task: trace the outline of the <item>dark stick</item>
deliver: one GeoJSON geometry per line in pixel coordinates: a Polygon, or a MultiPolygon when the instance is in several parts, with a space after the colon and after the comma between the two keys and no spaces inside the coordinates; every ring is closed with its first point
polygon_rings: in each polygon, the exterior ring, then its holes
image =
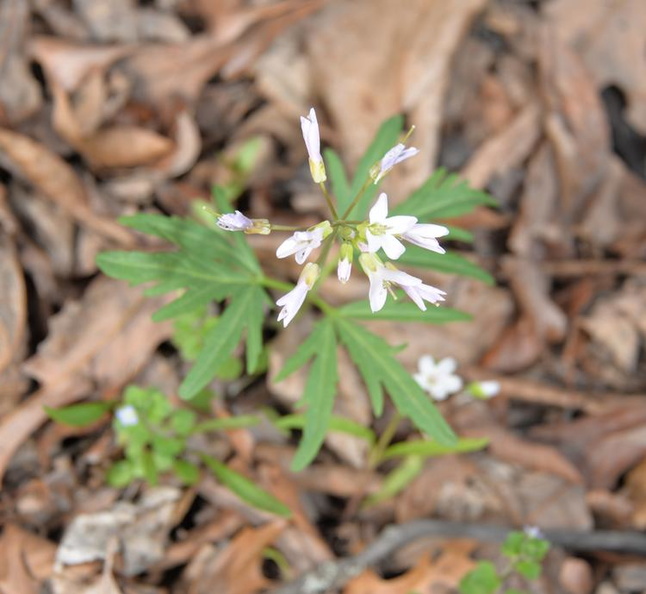
{"type": "MultiPolygon", "coordinates": [[[[419,520],[386,528],[379,537],[363,551],[355,556],[323,563],[295,580],[272,591],[272,594],[318,594],[333,588],[339,588],[366,569],[392,554],[396,550],[420,538],[429,537],[467,538],[487,541],[502,542],[513,528],[483,524],[472,524],[434,520],[419,520]]],[[[646,534],[634,532],[606,531],[589,532],[566,530],[541,531],[547,541],[555,545],[574,551],[600,551],[640,555],[646,556],[646,534]]]]}

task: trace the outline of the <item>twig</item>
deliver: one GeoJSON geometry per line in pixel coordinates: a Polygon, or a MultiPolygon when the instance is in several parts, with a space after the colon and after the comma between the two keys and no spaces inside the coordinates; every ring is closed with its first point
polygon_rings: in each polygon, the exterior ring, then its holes
{"type": "MultiPolygon", "coordinates": [[[[472,524],[434,520],[418,520],[404,524],[386,528],[379,537],[358,555],[335,561],[325,562],[295,580],[272,591],[272,594],[316,594],[340,587],[369,567],[390,556],[395,551],[420,538],[427,537],[467,538],[487,541],[502,542],[513,528],[483,524],[472,524]]],[[[646,534],[635,532],[601,531],[589,532],[565,530],[541,531],[550,543],[575,551],[599,551],[641,555],[646,556],[646,534]]]]}

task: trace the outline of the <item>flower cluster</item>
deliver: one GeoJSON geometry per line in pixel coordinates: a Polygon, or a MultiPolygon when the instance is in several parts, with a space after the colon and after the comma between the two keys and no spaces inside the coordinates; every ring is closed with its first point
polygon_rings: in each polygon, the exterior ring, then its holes
{"type": "MultiPolygon", "coordinates": [[[[345,214],[338,218],[332,206],[334,221],[326,220],[306,230],[297,230],[277,248],[276,255],[280,259],[294,255],[298,264],[305,264],[314,251],[326,244],[337,240],[341,242],[337,263],[337,275],[340,283],[347,283],[350,277],[355,253],[359,253],[359,263],[369,280],[369,303],[373,313],[383,309],[389,292],[396,299],[394,289],[401,288],[421,310],[426,310],[426,302],[436,304],[444,300],[445,292],[399,269],[389,261],[384,261],[379,254],[381,250],[390,261],[400,259],[408,243],[442,254],[446,253],[437,240],[450,232],[443,225],[419,223],[417,217],[404,215],[389,216],[388,196],[382,192],[369,212],[368,220],[359,222],[345,219],[360,197],[361,191],[345,214]]],[[[306,264],[294,289],[275,302],[281,309],[278,318],[286,326],[291,322],[320,276],[330,247],[328,244],[317,263],[310,262],[306,264]]],[[[327,176],[320,150],[320,133],[315,111],[312,107],[307,117],[301,117],[301,127],[308,155],[312,179],[321,186],[330,205],[325,183],[327,176]]],[[[274,229],[285,230],[285,227],[273,226],[265,219],[250,219],[240,212],[220,215],[217,221],[219,227],[228,231],[242,231],[249,234],[268,234],[274,229]]],[[[417,154],[418,149],[400,143],[391,149],[371,168],[368,183],[377,184],[395,165],[417,154]]]]}

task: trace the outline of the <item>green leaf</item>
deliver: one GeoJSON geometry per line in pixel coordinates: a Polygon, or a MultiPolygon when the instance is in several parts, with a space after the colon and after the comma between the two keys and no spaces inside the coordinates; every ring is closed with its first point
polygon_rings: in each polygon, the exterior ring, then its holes
{"type": "MultiPolygon", "coordinates": [[[[342,433],[362,439],[371,445],[375,443],[376,437],[374,433],[371,429],[344,417],[333,416],[329,419],[329,431],[342,433]]],[[[275,426],[282,430],[301,429],[305,426],[306,422],[305,416],[300,414],[292,414],[276,418],[273,422],[275,426]]]]}
{"type": "Polygon", "coordinates": [[[346,175],[345,168],[341,159],[333,149],[327,148],[324,151],[324,157],[326,164],[326,170],[330,181],[332,193],[336,198],[339,212],[340,215],[347,207],[350,203],[352,197],[350,191],[350,185],[346,175]]]}
{"type": "Polygon", "coordinates": [[[476,567],[464,576],[459,585],[459,592],[462,594],[494,594],[501,584],[501,580],[497,573],[495,566],[491,562],[485,561],[480,561],[476,567]]]}
{"type": "Polygon", "coordinates": [[[455,174],[450,174],[444,169],[440,168],[419,188],[415,191],[404,201],[392,208],[392,215],[401,214],[416,216],[421,220],[455,217],[472,211],[477,206],[482,205],[497,206],[496,201],[486,193],[469,187],[468,183],[455,174]]]}
{"type": "Polygon", "coordinates": [[[463,453],[477,451],[486,447],[490,441],[486,438],[464,438],[457,441],[454,445],[450,446],[442,445],[437,442],[428,440],[416,440],[398,443],[390,446],[384,452],[381,459],[386,460],[401,456],[418,455],[424,457],[429,457],[438,456],[456,453],[463,453]]]}
{"type": "Polygon", "coordinates": [[[447,240],[451,240],[460,241],[466,243],[473,243],[474,239],[474,235],[470,231],[454,226],[444,224],[449,230],[449,234],[443,239],[447,240]]]}
{"type": "Polygon", "coordinates": [[[421,311],[413,302],[401,300],[388,300],[382,310],[372,314],[368,300],[352,302],[340,308],[337,313],[344,317],[359,320],[387,320],[407,322],[420,322],[438,324],[457,321],[467,321],[472,318],[469,314],[444,306],[429,306],[426,311],[421,311]]]}
{"type": "Polygon", "coordinates": [[[154,459],[152,452],[148,451],[144,451],[141,457],[141,467],[143,475],[147,482],[152,486],[157,486],[159,477],[157,466],[154,459]]]}
{"type": "Polygon", "coordinates": [[[338,379],[337,368],[337,344],[333,324],[328,318],[318,323],[311,335],[317,347],[309,372],[303,396],[303,400],[306,407],[303,435],[291,465],[292,470],[296,472],[306,467],[315,457],[324,441],[328,429],[335,397],[338,379]]]}
{"type": "Polygon", "coordinates": [[[531,560],[541,562],[549,550],[550,544],[547,540],[540,538],[532,538],[528,536],[523,543],[521,549],[521,555],[531,560]]]}
{"type": "Polygon", "coordinates": [[[540,577],[542,569],[541,564],[534,561],[520,560],[515,563],[513,567],[515,571],[527,579],[534,580],[540,577]]]}
{"type": "Polygon", "coordinates": [[[378,188],[369,178],[370,169],[397,143],[402,130],[404,119],[402,115],[395,115],[384,122],[379,129],[375,137],[357,166],[350,190],[343,204],[339,198],[339,214],[343,214],[354,198],[366,183],[366,189],[362,197],[351,213],[351,218],[361,219],[365,217],[378,188]]]}
{"type": "Polygon", "coordinates": [[[130,484],[135,477],[133,464],[128,460],[121,460],[114,463],[107,472],[106,477],[106,482],[111,486],[117,488],[122,488],[130,484]]]}
{"type": "Polygon", "coordinates": [[[479,266],[463,256],[453,252],[449,252],[441,254],[415,246],[407,246],[407,249],[398,262],[404,265],[435,270],[441,272],[455,274],[472,277],[492,286],[496,282],[491,275],[479,266]]]}
{"type": "Polygon", "coordinates": [[[524,532],[515,531],[509,533],[506,538],[501,547],[502,554],[510,558],[519,556],[523,545],[527,538],[524,532]]]}
{"type": "Polygon", "coordinates": [[[405,488],[419,475],[423,468],[424,464],[423,458],[419,456],[409,456],[402,461],[399,465],[386,476],[379,490],[367,497],[363,506],[373,505],[391,498],[395,496],[405,488]]]}
{"type": "Polygon", "coordinates": [[[193,367],[180,386],[179,391],[180,398],[190,399],[209,383],[215,376],[219,368],[234,351],[241,337],[243,331],[249,324],[257,321],[257,312],[253,309],[258,307],[259,298],[258,293],[264,291],[258,287],[248,287],[236,293],[222,315],[218,324],[206,335],[204,346],[193,367]]]}
{"type": "Polygon", "coordinates": [[[272,304],[265,291],[258,288],[253,291],[252,298],[252,302],[248,309],[248,314],[246,322],[247,333],[246,338],[246,364],[247,374],[252,375],[258,371],[262,363],[263,345],[263,330],[265,305],[272,304]]]}
{"type": "Polygon", "coordinates": [[[80,427],[92,424],[98,420],[114,407],[114,403],[110,402],[88,402],[68,406],[58,409],[45,406],[44,409],[47,415],[54,421],[67,425],[80,427]]]}
{"type": "Polygon", "coordinates": [[[374,392],[378,391],[380,396],[382,386],[388,391],[395,406],[402,415],[409,418],[419,429],[428,434],[443,445],[452,446],[457,442],[457,438],[452,430],[407,370],[394,358],[392,349],[382,338],[347,320],[338,317],[334,319],[342,342],[346,347],[351,357],[358,367],[370,392],[374,407],[381,403],[375,399],[374,392]]]}
{"type": "Polygon", "coordinates": [[[194,485],[199,481],[200,475],[199,468],[192,464],[184,460],[179,459],[173,462],[173,471],[182,482],[186,485],[194,485]]]}
{"type": "Polygon", "coordinates": [[[192,434],[194,434],[211,431],[215,432],[220,431],[224,431],[251,427],[256,425],[261,421],[258,417],[250,415],[240,415],[240,416],[218,419],[213,419],[199,423],[192,429],[192,434]]]}
{"type": "Polygon", "coordinates": [[[161,308],[154,313],[152,317],[153,321],[158,322],[192,313],[202,308],[211,302],[220,299],[222,294],[221,285],[209,282],[197,286],[191,290],[186,291],[179,297],[161,308]]]}
{"type": "Polygon", "coordinates": [[[196,423],[196,414],[192,411],[185,409],[177,409],[170,415],[170,424],[172,431],[181,436],[187,436],[194,430],[196,423]]]}
{"type": "Polygon", "coordinates": [[[218,460],[205,454],[201,454],[201,458],[204,463],[211,471],[219,481],[244,501],[256,508],[284,517],[291,517],[291,510],[282,502],[256,485],[251,481],[245,477],[229,468],[224,464],[218,460]]]}

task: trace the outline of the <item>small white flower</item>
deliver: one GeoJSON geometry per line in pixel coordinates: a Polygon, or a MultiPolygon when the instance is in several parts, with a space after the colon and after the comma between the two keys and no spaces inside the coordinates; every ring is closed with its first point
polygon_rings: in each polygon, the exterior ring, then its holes
{"type": "Polygon", "coordinates": [[[387,152],[381,160],[378,166],[371,171],[371,176],[376,184],[397,164],[419,153],[419,149],[412,147],[406,148],[404,144],[400,143],[387,152]]]}
{"type": "Polygon", "coordinates": [[[413,227],[417,222],[417,218],[413,216],[407,216],[403,215],[388,217],[388,201],[386,193],[381,193],[377,200],[371,209],[369,215],[369,224],[366,228],[366,237],[369,251],[374,253],[382,248],[389,258],[395,260],[399,258],[405,251],[405,247],[395,235],[403,235],[413,227]]]}
{"type": "Polygon", "coordinates": [[[445,254],[445,249],[441,247],[436,238],[443,237],[449,233],[449,229],[442,225],[430,224],[415,224],[409,230],[402,234],[402,239],[426,249],[442,254],[445,254]]]}
{"type": "Polygon", "coordinates": [[[295,254],[296,263],[301,264],[305,262],[313,250],[319,248],[322,242],[331,232],[331,226],[329,221],[325,221],[306,231],[297,231],[277,248],[276,255],[280,259],[295,254]]]}
{"type": "Polygon", "coordinates": [[[341,283],[344,284],[348,282],[351,274],[354,251],[352,245],[348,243],[343,243],[341,247],[339,261],[338,259],[337,274],[338,278],[341,283]]]}
{"type": "Polygon", "coordinates": [[[249,229],[253,226],[253,221],[236,209],[235,213],[229,213],[221,215],[218,219],[217,224],[221,229],[229,231],[245,231],[249,229]]]}
{"type": "Polygon", "coordinates": [[[364,253],[359,256],[360,263],[370,282],[369,295],[369,300],[372,313],[375,313],[381,310],[385,304],[388,291],[392,289],[392,285],[398,285],[405,289],[408,287],[415,287],[422,284],[421,280],[407,273],[392,267],[388,267],[381,262],[378,257],[370,253],[364,253]]]}
{"type": "Polygon", "coordinates": [[[324,163],[320,151],[320,136],[319,127],[314,108],[311,108],[308,117],[300,117],[302,132],[309,158],[310,172],[315,183],[323,183],[327,178],[324,163]]]}
{"type": "Polygon", "coordinates": [[[438,304],[438,302],[444,301],[445,292],[433,286],[424,284],[418,284],[420,285],[408,286],[402,286],[403,289],[411,299],[422,311],[426,311],[426,307],[424,301],[434,304],[438,304]]]}
{"type": "Polygon", "coordinates": [[[429,393],[434,399],[439,401],[444,400],[450,395],[461,390],[463,383],[462,379],[454,373],[457,367],[457,362],[452,357],[447,357],[436,363],[431,355],[423,355],[418,362],[419,373],[414,374],[414,378],[423,390],[429,393]]]}
{"type": "Polygon", "coordinates": [[[291,322],[303,304],[308,293],[314,285],[320,274],[320,269],[318,265],[314,263],[308,263],[303,269],[296,286],[288,293],[276,301],[276,305],[282,307],[277,319],[278,322],[282,321],[285,328],[291,322]]]}
{"type": "Polygon", "coordinates": [[[135,408],[131,405],[125,405],[120,407],[115,410],[115,416],[118,421],[125,427],[133,426],[138,424],[139,420],[137,412],[135,408]]]}
{"type": "Polygon", "coordinates": [[[538,526],[525,526],[523,530],[526,536],[532,539],[545,539],[544,535],[538,526]]]}

